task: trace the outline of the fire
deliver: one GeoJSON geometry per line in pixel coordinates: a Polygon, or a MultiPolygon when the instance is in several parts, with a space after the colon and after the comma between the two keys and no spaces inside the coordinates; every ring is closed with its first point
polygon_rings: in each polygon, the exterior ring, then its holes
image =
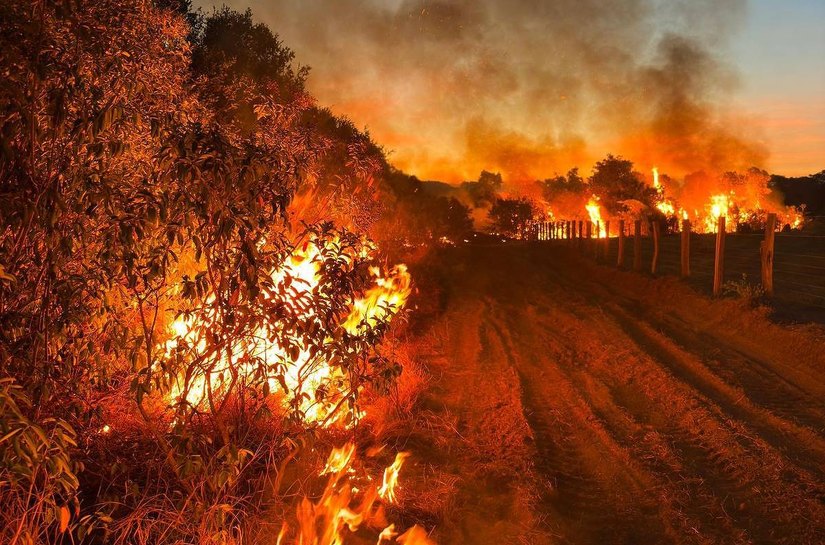
{"type": "Polygon", "coordinates": [[[594,195],[590,200],[586,206],[586,209],[589,215],[591,221],[594,225],[598,225],[598,231],[596,234],[597,238],[606,238],[606,233],[604,223],[601,218],[600,207],[598,204],[598,198],[594,195]]]}
{"type": "Polygon", "coordinates": [[[405,452],[401,452],[396,455],[395,460],[391,466],[385,469],[382,484],[378,491],[378,495],[390,503],[394,503],[396,499],[395,490],[397,485],[399,473],[404,461],[410,454],[405,452]]]}
{"type": "Polygon", "coordinates": [[[349,465],[355,450],[355,445],[351,443],[348,443],[340,448],[333,448],[330,454],[326,465],[320,474],[321,476],[332,473],[338,473],[346,469],[349,465]]]}
{"type": "Polygon", "coordinates": [[[671,216],[675,215],[676,211],[674,205],[669,201],[663,201],[656,204],[656,208],[660,211],[667,216],[671,216]]]}
{"type": "MultiPolygon", "coordinates": [[[[364,525],[380,528],[385,526],[378,535],[377,544],[388,543],[394,540],[403,545],[434,545],[421,526],[413,526],[399,536],[395,524],[386,525],[383,508],[375,505],[383,501],[392,502],[372,483],[362,493],[353,482],[358,479],[369,480],[369,476],[360,475],[353,467],[355,446],[352,442],[341,447],[332,449],[327,464],[319,475],[329,475],[325,489],[318,501],[314,502],[304,496],[296,510],[297,530],[293,540],[285,541],[290,528],[284,521],[276,543],[293,543],[299,545],[343,545],[348,534],[357,531],[364,525]]],[[[385,484],[389,471],[397,480],[398,470],[410,453],[399,453],[392,465],[385,470],[385,484]]]]}
{"type": "Polygon", "coordinates": [[[395,530],[395,524],[391,524],[385,528],[379,535],[378,540],[378,545],[385,541],[390,541],[394,539],[398,534],[395,530]]]}
{"type": "MultiPolygon", "coordinates": [[[[257,358],[274,367],[283,365],[283,384],[276,375],[266,377],[270,391],[287,390],[283,405],[288,408],[298,399],[298,407],[305,422],[327,426],[343,421],[346,415],[343,386],[345,377],[343,370],[316,356],[307,347],[290,350],[279,345],[273,334],[281,328],[280,323],[272,322],[260,327],[251,338],[236,341],[227,355],[223,354],[208,374],[202,372],[186,378],[181,377],[172,385],[170,396],[174,400],[185,394],[186,401],[195,406],[203,404],[211,390],[212,395],[225,393],[232,372],[242,377],[251,376],[258,370],[252,360],[257,358]],[[322,390],[324,395],[315,395],[322,390]]],[[[411,278],[404,264],[393,267],[385,275],[379,267],[371,267],[372,286],[361,297],[351,301],[349,312],[341,326],[349,335],[366,336],[379,324],[390,321],[404,306],[411,290],[411,278]]],[[[296,248],[280,268],[272,273],[273,293],[288,294],[288,304],[300,320],[321,321],[307,302],[325,287],[321,272],[323,258],[320,247],[313,241],[296,248]]],[[[169,331],[173,338],[165,344],[167,355],[180,346],[189,347],[197,358],[206,352],[206,335],[219,322],[212,305],[215,297],[210,295],[202,312],[180,316],[170,324],[169,331]]],[[[351,266],[357,258],[369,257],[374,248],[365,244],[358,256],[349,256],[351,266]]],[[[352,412],[353,420],[357,421],[362,415],[352,412]]],[[[326,244],[337,244],[336,239],[326,244]]]]}
{"type": "Polygon", "coordinates": [[[661,186],[659,180],[659,172],[657,167],[653,167],[652,171],[653,175],[653,185],[657,190],[661,191],[661,186]]]}
{"type": "Polygon", "coordinates": [[[434,545],[434,543],[420,526],[413,526],[406,532],[398,537],[397,541],[403,545],[434,545]]]}
{"type": "Polygon", "coordinates": [[[354,302],[349,316],[343,326],[350,334],[358,334],[393,316],[399,309],[403,307],[410,292],[410,276],[405,265],[401,264],[391,269],[388,276],[382,277],[379,267],[371,267],[370,272],[375,279],[375,286],[368,291],[363,298],[359,299],[354,302]]]}
{"type": "MultiPolygon", "coordinates": [[[[715,232],[717,227],[719,218],[722,217],[728,218],[729,208],[729,203],[728,196],[723,194],[713,195],[707,208],[709,213],[705,218],[705,226],[706,232],[715,232]]],[[[731,226],[725,229],[727,230],[731,228],[736,226],[731,226]]]]}

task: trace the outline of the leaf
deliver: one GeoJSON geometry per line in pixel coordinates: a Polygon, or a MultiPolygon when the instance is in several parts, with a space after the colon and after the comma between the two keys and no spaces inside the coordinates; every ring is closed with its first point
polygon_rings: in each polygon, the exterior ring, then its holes
{"type": "Polygon", "coordinates": [[[15,282],[16,278],[12,275],[6,272],[5,268],[1,263],[0,265],[0,280],[6,281],[9,282],[15,282]]]}
{"type": "Polygon", "coordinates": [[[69,509],[65,506],[60,506],[60,524],[59,529],[60,533],[65,532],[68,526],[70,518],[70,514],[69,509]]]}

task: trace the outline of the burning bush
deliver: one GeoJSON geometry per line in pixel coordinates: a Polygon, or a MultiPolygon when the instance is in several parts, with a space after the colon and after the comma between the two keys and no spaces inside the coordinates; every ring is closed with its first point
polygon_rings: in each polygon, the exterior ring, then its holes
{"type": "Polygon", "coordinates": [[[287,220],[289,204],[298,190],[310,188],[335,166],[339,183],[369,185],[372,152],[305,122],[316,107],[302,85],[303,72],[290,69],[291,52],[245,18],[220,11],[212,27],[252,33],[266,45],[263,66],[279,66],[278,77],[264,77],[214,44],[222,41],[195,37],[198,63],[191,69],[192,28],[177,15],[148,0],[107,0],[79,3],[4,2],[0,10],[3,79],[0,83],[0,458],[0,542],[46,543],[74,537],[125,543],[234,542],[245,517],[263,505],[266,490],[278,496],[269,473],[282,480],[284,468],[312,428],[351,424],[359,418],[358,396],[366,387],[380,392],[397,377],[400,367],[382,354],[381,341],[409,293],[409,278],[403,266],[388,268],[381,261],[376,246],[362,236],[322,221],[296,233],[287,220]],[[347,150],[334,160],[328,153],[347,150]]]}

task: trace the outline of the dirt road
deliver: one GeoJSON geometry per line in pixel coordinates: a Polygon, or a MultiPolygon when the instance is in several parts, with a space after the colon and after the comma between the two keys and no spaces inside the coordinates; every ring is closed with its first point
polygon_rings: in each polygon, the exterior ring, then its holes
{"type": "Polygon", "coordinates": [[[822,329],[811,326],[779,326],[737,301],[710,301],[672,279],[650,279],[589,264],[557,248],[505,245],[451,249],[443,254],[431,272],[431,284],[441,286],[441,305],[429,333],[440,338],[429,362],[435,383],[426,405],[444,421],[453,417],[454,441],[432,447],[429,457],[459,479],[456,506],[437,531],[441,543],[796,543],[825,543],[825,340],[822,329]]]}

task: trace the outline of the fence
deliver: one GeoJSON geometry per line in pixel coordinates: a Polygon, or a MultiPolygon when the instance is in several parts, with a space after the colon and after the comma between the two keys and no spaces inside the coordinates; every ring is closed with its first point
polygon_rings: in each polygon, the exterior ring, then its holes
{"type": "Polygon", "coordinates": [[[808,234],[802,231],[776,231],[776,216],[770,213],[763,233],[725,233],[725,217],[720,217],[717,232],[713,234],[692,233],[689,221],[682,222],[679,233],[662,232],[662,226],[657,222],[642,222],[608,221],[602,224],[579,220],[538,223],[534,225],[532,239],[569,245],[605,264],[658,275],[677,275],[701,290],[720,296],[735,281],[738,287],[759,284],[767,297],[779,302],[825,310],[825,235],[808,234]]]}

